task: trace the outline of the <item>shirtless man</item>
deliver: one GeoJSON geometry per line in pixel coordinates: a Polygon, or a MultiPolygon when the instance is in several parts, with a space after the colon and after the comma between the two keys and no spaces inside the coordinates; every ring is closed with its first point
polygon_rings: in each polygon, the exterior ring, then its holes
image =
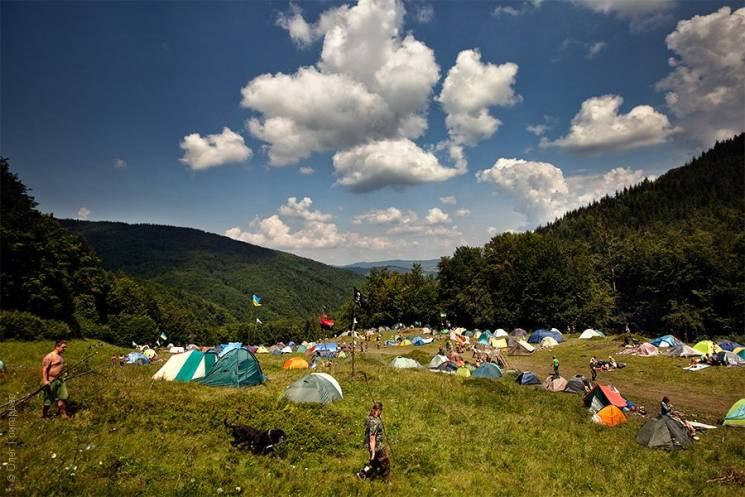
{"type": "Polygon", "coordinates": [[[62,376],[64,367],[64,359],[62,355],[67,347],[67,342],[64,340],[57,340],[53,351],[49,353],[43,358],[41,372],[43,391],[43,400],[42,417],[45,418],[49,417],[49,409],[55,401],[63,419],[69,419],[66,409],[66,402],[68,398],[68,391],[64,380],[62,376]]]}

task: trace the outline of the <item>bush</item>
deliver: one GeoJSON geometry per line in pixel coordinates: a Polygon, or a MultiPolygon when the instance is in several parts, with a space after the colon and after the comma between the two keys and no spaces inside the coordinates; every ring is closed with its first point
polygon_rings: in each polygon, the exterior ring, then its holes
{"type": "Polygon", "coordinates": [[[55,320],[46,320],[27,312],[13,311],[0,311],[0,340],[15,338],[23,340],[52,339],[70,337],[71,333],[69,326],[63,322],[55,320]]]}

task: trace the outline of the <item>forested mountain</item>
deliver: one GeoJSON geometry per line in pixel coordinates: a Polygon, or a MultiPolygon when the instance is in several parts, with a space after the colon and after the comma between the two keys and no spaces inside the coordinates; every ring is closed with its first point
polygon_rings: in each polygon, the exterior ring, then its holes
{"type": "Polygon", "coordinates": [[[370,309],[361,313],[364,325],[389,324],[407,315],[437,323],[434,311],[443,312],[454,325],[485,328],[508,327],[536,328],[554,326],[560,329],[594,327],[654,334],[670,332],[690,341],[702,336],[745,336],[745,135],[741,134],[712,148],[684,166],[667,172],[655,181],[648,181],[568,213],[553,223],[532,232],[497,235],[483,247],[459,247],[452,256],[440,259],[435,298],[431,292],[420,292],[415,310],[404,296],[414,287],[384,268],[373,270],[362,289],[375,297],[370,309]]]}
{"type": "Polygon", "coordinates": [[[123,223],[62,220],[63,225],[84,237],[102,259],[104,268],[177,289],[223,307],[236,319],[254,321],[257,316],[263,321],[270,318],[315,317],[325,308],[335,310],[362,280],[358,274],[287,253],[264,248],[195,229],[145,224],[132,225],[123,223]],[[250,297],[253,292],[264,299],[261,309],[250,306],[250,297]]]}
{"type": "Polygon", "coordinates": [[[426,275],[437,275],[439,259],[431,259],[418,261],[412,260],[391,260],[371,262],[358,262],[340,267],[366,276],[375,268],[379,269],[384,268],[396,273],[406,273],[411,271],[415,265],[420,265],[422,272],[426,275]]]}

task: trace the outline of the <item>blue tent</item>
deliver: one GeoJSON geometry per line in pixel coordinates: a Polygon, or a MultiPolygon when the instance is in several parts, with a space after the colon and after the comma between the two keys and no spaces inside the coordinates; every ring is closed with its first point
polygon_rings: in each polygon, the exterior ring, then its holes
{"type": "Polygon", "coordinates": [[[669,347],[673,347],[684,343],[675,337],[671,335],[667,335],[656,338],[649,343],[659,348],[665,342],[669,347]]]}
{"type": "Polygon", "coordinates": [[[522,385],[526,385],[541,384],[539,378],[533,373],[529,371],[525,371],[520,373],[516,378],[516,383],[522,385]]]}
{"type": "Polygon", "coordinates": [[[718,343],[718,344],[723,350],[728,351],[732,351],[737,348],[744,346],[740,344],[739,343],[728,340],[724,340],[719,342],[718,343]]]}
{"type": "Polygon", "coordinates": [[[497,378],[502,377],[502,373],[500,369],[496,364],[490,363],[484,363],[472,372],[471,376],[479,378],[497,378]]]}
{"type": "Polygon", "coordinates": [[[231,343],[224,344],[220,344],[218,348],[217,349],[218,353],[218,357],[221,357],[231,350],[243,347],[241,342],[229,342],[231,343]]]}
{"type": "Polygon", "coordinates": [[[564,342],[564,338],[560,332],[543,329],[539,329],[532,333],[528,339],[528,343],[539,343],[546,337],[551,337],[555,339],[559,343],[564,342]]]}
{"type": "Polygon", "coordinates": [[[324,344],[317,344],[315,348],[316,351],[323,351],[336,352],[337,350],[337,344],[334,342],[330,343],[324,344]]]}
{"type": "Polygon", "coordinates": [[[484,333],[483,332],[478,341],[479,344],[488,345],[489,345],[490,336],[488,334],[484,333]]]}
{"type": "Polygon", "coordinates": [[[131,352],[126,356],[125,361],[126,364],[132,364],[145,365],[150,363],[146,356],[141,353],[137,352],[131,352]]]}
{"type": "Polygon", "coordinates": [[[412,337],[411,341],[413,345],[418,346],[424,345],[425,343],[423,338],[419,336],[417,336],[413,338],[412,337]]]}

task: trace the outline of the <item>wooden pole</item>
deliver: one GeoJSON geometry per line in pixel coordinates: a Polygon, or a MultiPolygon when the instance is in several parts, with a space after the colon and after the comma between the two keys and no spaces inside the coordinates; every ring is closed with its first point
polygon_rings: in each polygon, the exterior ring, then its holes
{"type": "Polygon", "coordinates": [[[356,343],[356,335],[355,331],[356,319],[356,313],[357,312],[353,311],[353,316],[351,332],[352,332],[353,343],[352,350],[352,376],[355,376],[355,366],[356,343]]]}

